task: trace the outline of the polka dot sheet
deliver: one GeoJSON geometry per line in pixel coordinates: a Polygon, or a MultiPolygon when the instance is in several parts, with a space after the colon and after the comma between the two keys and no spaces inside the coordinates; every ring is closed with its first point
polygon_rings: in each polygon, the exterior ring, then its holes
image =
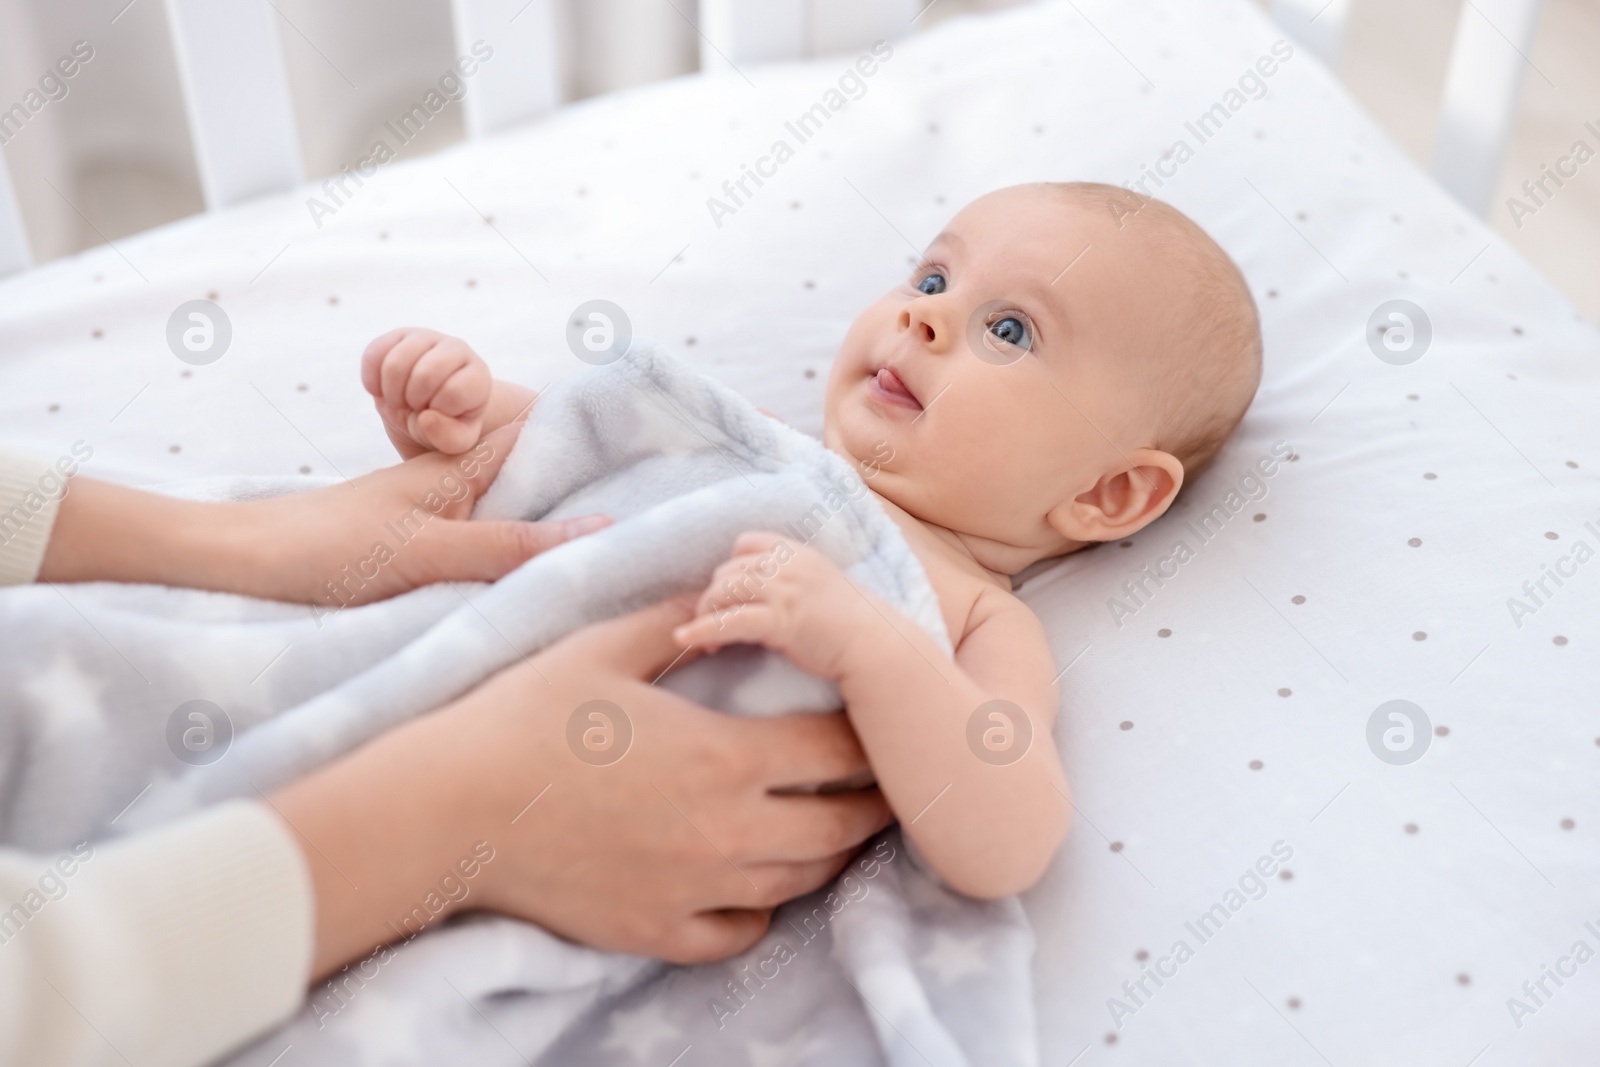
{"type": "Polygon", "coordinates": [[[1025,898],[1041,939],[1035,974],[1046,1064],[1581,1064],[1592,1053],[1600,948],[1600,658],[1600,433],[1593,418],[1600,338],[1547,282],[1404,157],[1316,62],[1245,2],[1065,1],[949,23],[891,49],[659,84],[577,105],[511,134],[386,168],[333,194],[317,186],[119,241],[0,285],[0,403],[7,442],[52,457],[91,447],[85,472],[142,483],[235,474],[348,477],[393,459],[356,374],[365,342],[399,324],[462,334],[506,377],[537,387],[582,367],[566,343],[566,318],[583,302],[606,298],[625,310],[635,334],[675,344],[693,363],[804,430],[818,431],[829,355],[855,312],[902,275],[953,210],[984,190],[1031,179],[1088,179],[1135,184],[1193,214],[1242,264],[1264,317],[1267,371],[1256,404],[1218,461],[1148,530],[1030,572],[1021,593],[1046,622],[1061,675],[1060,745],[1074,790],[1075,828],[1045,881],[1025,898]],[[230,335],[221,356],[185,359],[183,304],[197,299],[219,307],[230,335]]]}

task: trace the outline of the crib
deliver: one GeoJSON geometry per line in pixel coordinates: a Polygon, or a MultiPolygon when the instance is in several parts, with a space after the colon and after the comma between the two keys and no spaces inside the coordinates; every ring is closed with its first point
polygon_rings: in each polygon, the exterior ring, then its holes
{"type": "MultiPolygon", "coordinates": [[[[306,180],[291,97],[280,50],[280,34],[297,32],[271,0],[233,0],[225,5],[196,0],[164,0],[205,204],[213,210],[298,186],[306,180]]],[[[1469,0],[1464,6],[1449,62],[1432,171],[1445,187],[1480,215],[1487,212],[1505,152],[1543,0],[1469,0]]],[[[822,55],[913,33],[936,0],[699,0],[661,0],[698,35],[701,70],[738,70],[741,65],[822,55]]],[[[456,52],[468,56],[474,42],[486,42],[500,60],[479,72],[463,102],[467,134],[475,139],[535,119],[562,105],[564,49],[557,0],[451,0],[456,52]]],[[[1341,46],[1350,0],[1272,0],[1272,13],[1291,35],[1327,61],[1335,61],[1341,46]]],[[[26,228],[5,170],[0,167],[0,276],[28,269],[32,262],[26,228]]],[[[627,34],[649,33],[649,25],[618,23],[618,50],[628,50],[627,34]]],[[[28,118],[21,103],[10,118],[18,129],[28,118]]]]}

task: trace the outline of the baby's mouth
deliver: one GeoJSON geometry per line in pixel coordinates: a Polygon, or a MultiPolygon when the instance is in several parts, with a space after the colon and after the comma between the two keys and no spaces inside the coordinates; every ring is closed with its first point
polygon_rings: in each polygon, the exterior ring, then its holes
{"type": "Polygon", "coordinates": [[[887,366],[879,369],[869,383],[869,390],[874,397],[885,403],[921,411],[923,406],[896,373],[887,366]]]}

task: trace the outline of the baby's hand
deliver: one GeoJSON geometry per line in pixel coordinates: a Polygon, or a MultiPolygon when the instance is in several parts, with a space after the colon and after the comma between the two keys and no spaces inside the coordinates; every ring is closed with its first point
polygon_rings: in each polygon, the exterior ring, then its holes
{"type": "Polygon", "coordinates": [[[731,643],[755,643],[785,654],[801,668],[822,678],[837,679],[843,675],[849,653],[860,644],[858,635],[871,618],[870,604],[837,567],[813,548],[798,546],[772,532],[747,532],[736,540],[732,557],[718,567],[697,603],[697,617],[673,631],[676,639],[685,646],[695,645],[713,651],[731,643]]]}
{"type": "Polygon", "coordinates": [[[465,452],[480,440],[494,383],[488,366],[464,341],[427,329],[401,328],[379,337],[366,348],[362,362],[363,387],[375,398],[377,409],[396,447],[407,459],[430,450],[453,455],[465,452]]]}

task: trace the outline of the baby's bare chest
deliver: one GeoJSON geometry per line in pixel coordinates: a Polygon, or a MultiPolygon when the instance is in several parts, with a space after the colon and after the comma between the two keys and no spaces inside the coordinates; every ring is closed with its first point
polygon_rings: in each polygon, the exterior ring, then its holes
{"type": "Polygon", "coordinates": [[[970,560],[959,557],[951,547],[942,541],[914,516],[890,502],[880,498],[887,512],[900,528],[909,546],[920,562],[939,601],[942,616],[953,647],[958,647],[977,621],[976,608],[982,598],[1011,594],[976,569],[970,560]]]}
{"type": "Polygon", "coordinates": [[[953,647],[959,647],[965,637],[976,624],[978,614],[975,610],[981,598],[1003,592],[991,582],[975,574],[952,558],[949,550],[925,531],[918,531],[919,536],[907,536],[910,546],[922,565],[940,605],[941,614],[953,647]]]}

